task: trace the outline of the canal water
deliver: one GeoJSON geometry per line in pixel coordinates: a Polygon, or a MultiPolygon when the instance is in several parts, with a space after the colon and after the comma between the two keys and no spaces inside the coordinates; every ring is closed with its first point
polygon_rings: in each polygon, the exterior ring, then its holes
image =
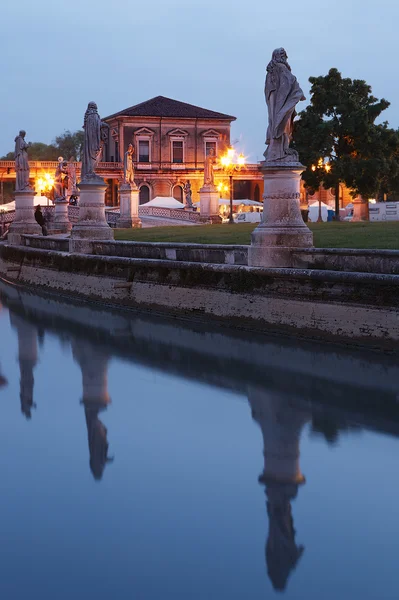
{"type": "Polygon", "coordinates": [[[43,600],[102,600],[136,598],[140,600],[231,600],[275,598],[317,600],[397,600],[398,594],[399,508],[399,378],[398,357],[259,336],[161,318],[151,315],[128,315],[46,297],[0,283],[0,441],[0,571],[0,597],[9,600],[36,598],[43,600]]]}

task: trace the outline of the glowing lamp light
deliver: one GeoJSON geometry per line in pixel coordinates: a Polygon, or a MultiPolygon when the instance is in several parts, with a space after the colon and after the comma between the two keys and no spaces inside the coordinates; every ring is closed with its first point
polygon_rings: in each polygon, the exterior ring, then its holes
{"type": "Polygon", "coordinates": [[[232,160],[234,156],[235,151],[234,148],[229,148],[227,151],[227,155],[230,160],[232,160]]]}
{"type": "Polygon", "coordinates": [[[238,159],[237,161],[240,166],[244,165],[245,163],[245,158],[243,154],[241,152],[239,156],[238,155],[238,159]]]}

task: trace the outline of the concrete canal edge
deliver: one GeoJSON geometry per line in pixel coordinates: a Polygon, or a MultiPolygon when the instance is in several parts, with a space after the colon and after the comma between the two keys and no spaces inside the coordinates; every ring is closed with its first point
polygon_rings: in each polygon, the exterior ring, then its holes
{"type": "Polygon", "coordinates": [[[29,247],[0,244],[0,275],[9,280],[63,294],[141,310],[163,312],[184,318],[216,319],[234,327],[267,332],[281,332],[309,338],[327,339],[352,344],[369,345],[383,349],[397,348],[399,338],[399,275],[303,269],[278,269],[250,268],[241,264],[217,264],[172,260],[79,254],[29,247]]]}

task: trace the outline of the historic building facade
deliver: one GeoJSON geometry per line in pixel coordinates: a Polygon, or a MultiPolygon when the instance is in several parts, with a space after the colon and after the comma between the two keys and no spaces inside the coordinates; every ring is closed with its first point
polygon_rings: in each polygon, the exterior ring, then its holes
{"type": "MultiPolygon", "coordinates": [[[[140,190],[140,204],[157,197],[172,197],[183,202],[183,187],[187,180],[191,182],[193,201],[199,200],[199,190],[203,184],[205,158],[212,148],[217,156],[223,155],[230,146],[230,129],[235,117],[195,106],[160,96],[121,111],[103,119],[111,127],[103,160],[122,163],[129,144],[133,144],[134,156],[135,180],[140,190]]],[[[234,176],[234,192],[236,198],[261,198],[262,177],[256,165],[248,165],[234,176]]],[[[215,164],[215,181],[228,185],[228,177],[224,175],[223,170],[215,164]]],[[[109,181],[110,195],[107,204],[117,204],[115,181],[109,181]]]]}

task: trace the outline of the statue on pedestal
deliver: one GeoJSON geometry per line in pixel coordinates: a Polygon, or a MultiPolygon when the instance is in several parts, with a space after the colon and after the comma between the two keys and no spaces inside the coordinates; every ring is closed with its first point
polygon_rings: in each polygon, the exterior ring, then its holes
{"type": "Polygon", "coordinates": [[[102,154],[103,147],[107,138],[107,132],[109,127],[106,123],[102,122],[97,109],[97,104],[94,102],[90,102],[85,114],[83,127],[84,133],[82,164],[81,180],[90,179],[96,179],[99,177],[94,173],[102,154]]]}
{"type": "Polygon", "coordinates": [[[73,157],[72,157],[67,164],[67,171],[68,181],[67,190],[68,196],[71,196],[76,195],[77,191],[76,172],[76,170],[73,157]]]}
{"type": "Polygon", "coordinates": [[[26,131],[21,130],[15,140],[15,159],[16,181],[16,191],[30,190],[29,179],[30,172],[28,158],[27,150],[31,144],[25,142],[26,131]]]}
{"type": "Polygon", "coordinates": [[[189,180],[187,180],[184,186],[183,190],[185,195],[186,201],[186,205],[188,208],[192,208],[193,204],[192,199],[192,195],[191,184],[189,180]]]}
{"type": "Polygon", "coordinates": [[[204,164],[204,185],[214,186],[214,168],[213,166],[216,161],[215,152],[213,148],[211,148],[208,155],[206,156],[204,164]]]}
{"type": "Polygon", "coordinates": [[[58,157],[58,164],[55,171],[54,180],[54,196],[55,200],[65,198],[65,193],[67,181],[67,162],[63,160],[63,157],[58,157]]]}
{"type": "Polygon", "coordinates": [[[135,185],[134,178],[134,172],[133,161],[134,149],[132,144],[129,144],[128,148],[124,156],[124,183],[126,184],[135,185]]]}
{"type": "Polygon", "coordinates": [[[265,84],[265,97],[268,110],[268,125],[266,139],[267,148],[264,154],[266,163],[277,161],[291,163],[299,162],[298,153],[289,147],[292,137],[294,118],[296,114],[295,109],[297,102],[305,100],[303,92],[293,74],[287,61],[288,57],[284,48],[278,48],[272,53],[272,58],[267,67],[267,72],[265,84]]]}

